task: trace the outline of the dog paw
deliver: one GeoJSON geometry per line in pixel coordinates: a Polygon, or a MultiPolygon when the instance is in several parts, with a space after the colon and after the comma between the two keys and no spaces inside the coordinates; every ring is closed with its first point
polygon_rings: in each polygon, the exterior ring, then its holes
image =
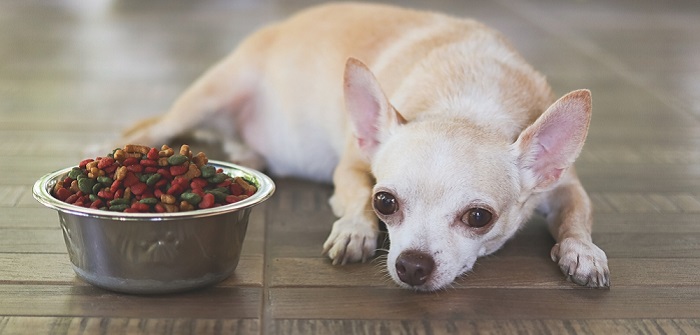
{"type": "Polygon", "coordinates": [[[552,248],[551,253],[551,257],[554,262],[557,262],[567,279],[579,285],[597,288],[604,288],[610,286],[609,272],[606,253],[597,246],[591,242],[572,238],[566,238],[552,248]]]}
{"type": "Polygon", "coordinates": [[[365,219],[342,217],[334,223],[330,234],[323,246],[323,253],[329,257],[334,265],[360,261],[364,262],[375,254],[377,243],[378,232],[375,223],[369,222],[365,219]]]}

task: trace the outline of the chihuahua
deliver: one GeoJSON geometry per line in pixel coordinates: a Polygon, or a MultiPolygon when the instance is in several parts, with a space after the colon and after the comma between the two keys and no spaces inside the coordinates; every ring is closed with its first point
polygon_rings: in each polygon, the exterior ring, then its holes
{"type": "Polygon", "coordinates": [[[477,258],[497,251],[537,211],[544,214],[556,243],[550,252],[568,280],[590,287],[608,287],[610,282],[606,254],[591,241],[592,205],[572,166],[587,136],[591,113],[591,93],[587,90],[572,91],[555,101],[545,78],[526,63],[500,34],[475,21],[434,13],[374,4],[338,3],[310,8],[280,23],[265,27],[243,41],[233,53],[206,72],[177,99],[166,114],[142,121],[126,131],[120,143],[162,144],[179,134],[200,129],[214,131],[232,161],[281,176],[293,176],[318,181],[333,181],[335,191],[329,202],[337,218],[322,249],[335,265],[368,260],[377,250],[380,219],[386,224],[390,242],[386,266],[397,285],[421,291],[435,291],[449,286],[456,278],[471,270],[477,258]]]}

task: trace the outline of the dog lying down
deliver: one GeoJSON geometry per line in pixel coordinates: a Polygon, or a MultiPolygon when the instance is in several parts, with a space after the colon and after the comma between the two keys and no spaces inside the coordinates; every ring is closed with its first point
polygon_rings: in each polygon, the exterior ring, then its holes
{"type": "Polygon", "coordinates": [[[545,215],[555,242],[550,255],[570,281],[590,287],[610,286],[606,254],[591,241],[591,202],[571,166],[584,145],[591,114],[591,93],[586,90],[573,91],[555,101],[545,78],[524,61],[501,35],[477,22],[433,13],[372,4],[343,3],[322,5],[302,12],[283,22],[263,28],[243,41],[231,55],[219,62],[187,89],[164,115],[140,122],[125,133],[120,142],[156,145],[185,132],[200,129],[216,130],[225,150],[235,162],[275,174],[335,183],[330,205],[338,217],[322,250],[336,264],[364,261],[373,256],[377,247],[378,218],[385,222],[391,242],[386,262],[390,276],[402,287],[426,291],[438,290],[451,284],[455,278],[471,270],[477,258],[497,251],[538,210],[545,215]]]}

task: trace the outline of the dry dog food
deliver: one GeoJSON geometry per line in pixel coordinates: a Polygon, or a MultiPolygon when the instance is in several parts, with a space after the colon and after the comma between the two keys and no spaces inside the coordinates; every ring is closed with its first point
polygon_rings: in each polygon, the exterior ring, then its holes
{"type": "Polygon", "coordinates": [[[188,145],[183,145],[178,152],[166,145],[162,146],[160,150],[140,145],[127,145],[115,150],[109,155],[81,161],[78,166],[72,169],[64,180],[57,182],[52,191],[52,195],[62,201],[79,206],[112,211],[135,213],[158,213],[188,211],[215,207],[240,201],[254,194],[257,190],[253,183],[241,177],[232,177],[208,163],[208,159],[204,153],[193,155],[188,145]]]}

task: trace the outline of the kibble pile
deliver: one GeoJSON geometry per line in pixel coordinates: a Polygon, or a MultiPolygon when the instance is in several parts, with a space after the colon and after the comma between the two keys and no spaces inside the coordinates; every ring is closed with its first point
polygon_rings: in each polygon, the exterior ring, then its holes
{"type": "Polygon", "coordinates": [[[188,145],[183,145],[178,152],[166,145],[162,146],[160,150],[140,145],[127,145],[115,150],[109,155],[81,161],[78,166],[73,168],[64,179],[56,183],[52,191],[52,195],[62,201],[78,206],[113,211],[132,213],[159,213],[188,211],[215,207],[237,202],[253,195],[258,190],[253,183],[241,177],[232,177],[208,163],[208,159],[203,152],[193,155],[188,145]]]}

